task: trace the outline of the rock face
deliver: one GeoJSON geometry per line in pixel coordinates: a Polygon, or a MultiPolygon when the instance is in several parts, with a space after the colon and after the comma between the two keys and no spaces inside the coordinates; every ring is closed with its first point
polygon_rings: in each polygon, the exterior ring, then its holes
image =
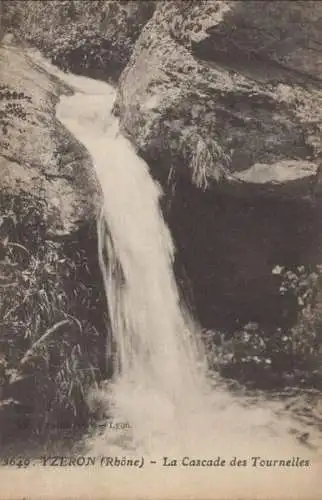
{"type": "Polygon", "coordinates": [[[223,316],[223,325],[229,320],[277,320],[276,282],[270,272],[275,264],[311,264],[322,259],[319,248],[321,241],[318,211],[321,204],[320,186],[322,103],[322,4],[318,2],[243,2],[210,0],[201,2],[160,2],[152,18],[142,31],[128,65],[121,77],[115,112],[119,115],[123,129],[150,165],[152,173],[162,184],[166,193],[167,214],[176,240],[181,260],[191,281],[200,318],[211,327],[223,316]]]}
{"type": "Polygon", "coordinates": [[[0,140],[1,155],[0,159],[1,185],[1,196],[29,197],[30,201],[37,200],[43,207],[43,225],[47,236],[66,236],[75,232],[86,222],[95,221],[100,205],[100,193],[98,183],[94,175],[90,157],[86,151],[64,128],[55,118],[55,106],[58,100],[59,93],[71,91],[36,66],[28,56],[12,45],[3,45],[0,52],[2,85],[1,90],[1,103],[2,107],[1,122],[2,132],[0,140]]]}

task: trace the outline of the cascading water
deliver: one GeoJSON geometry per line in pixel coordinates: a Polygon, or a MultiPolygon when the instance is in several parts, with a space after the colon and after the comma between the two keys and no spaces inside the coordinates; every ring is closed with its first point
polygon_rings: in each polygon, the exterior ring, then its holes
{"type": "Polygon", "coordinates": [[[272,403],[249,407],[219,384],[211,382],[207,376],[200,347],[197,343],[196,327],[185,307],[181,303],[172,268],[174,250],[171,236],[162,216],[159,205],[161,189],[151,178],[148,167],[136,154],[130,143],[119,133],[117,120],[111,114],[115,91],[109,84],[58,72],[46,63],[48,68],[76,89],[74,95],[62,97],[57,108],[57,117],[85,146],[91,154],[102,189],[104,204],[98,226],[100,262],[104,279],[113,333],[116,342],[119,365],[114,378],[99,394],[109,409],[110,417],[117,422],[127,422],[130,426],[127,432],[116,433],[108,428],[89,441],[92,454],[110,455],[143,455],[147,461],[145,469],[153,478],[155,491],[143,481],[143,471],[139,479],[134,472],[123,471],[129,483],[127,487],[115,489],[113,498],[132,497],[133,493],[157,497],[167,494],[167,498],[186,498],[187,490],[201,498],[217,498],[244,493],[249,499],[249,494],[255,495],[264,490],[276,499],[292,485],[296,493],[294,499],[311,490],[311,486],[318,477],[318,470],[263,468],[251,467],[251,456],[278,458],[311,456],[312,452],[302,447],[287,433],[291,421],[275,417],[272,403]],[[162,464],[162,457],[171,455],[179,459],[184,456],[204,458],[224,457],[228,462],[234,457],[246,458],[248,467],[222,468],[177,469],[169,476],[162,464]],[[166,478],[169,490],[157,490],[166,478]],[[160,466],[148,465],[154,459],[160,466]]]}
{"type": "MultiPolygon", "coordinates": [[[[81,93],[62,99],[56,115],[83,143],[92,155],[102,188],[104,200],[102,215],[98,226],[100,259],[105,285],[113,333],[116,339],[119,362],[119,369],[109,391],[108,402],[114,409],[114,418],[129,421],[135,441],[142,442],[147,431],[147,421],[151,427],[151,436],[155,439],[173,424],[182,405],[182,397],[185,393],[185,405],[192,394],[199,395],[202,390],[202,358],[188,313],[181,303],[172,270],[174,251],[172,239],[163,219],[159,205],[161,189],[151,178],[146,164],[138,158],[129,142],[117,132],[117,120],[111,118],[111,109],[115,93],[109,90],[109,94],[85,95],[81,93]],[[73,113],[76,108],[78,112],[76,119],[73,113]],[[102,109],[106,110],[102,121],[102,109]],[[109,257],[104,260],[104,253],[109,257]]],[[[153,439],[145,442],[145,452],[153,452],[153,439]]]]}

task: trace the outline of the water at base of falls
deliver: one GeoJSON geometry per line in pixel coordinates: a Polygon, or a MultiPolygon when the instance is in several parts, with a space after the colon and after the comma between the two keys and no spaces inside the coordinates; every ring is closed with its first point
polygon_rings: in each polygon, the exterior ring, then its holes
{"type": "MultiPolygon", "coordinates": [[[[116,93],[110,85],[81,77],[55,72],[75,88],[75,94],[69,97],[63,96],[57,108],[57,117],[85,146],[92,157],[104,196],[102,218],[99,223],[100,255],[112,325],[119,357],[119,370],[113,380],[91,397],[100,399],[107,408],[113,422],[128,423],[127,429],[116,432],[108,426],[86,443],[92,454],[125,456],[131,454],[158,461],[164,456],[209,458],[224,457],[228,462],[235,457],[247,459],[249,467],[242,467],[234,472],[236,479],[244,490],[256,494],[255,484],[274,494],[274,481],[271,468],[251,467],[251,457],[256,456],[277,459],[300,457],[316,460],[316,453],[300,445],[288,432],[293,422],[275,417],[273,403],[245,406],[242,400],[229,393],[218,380],[207,377],[200,350],[195,340],[194,324],[186,310],[181,306],[172,268],[174,250],[172,240],[159,208],[160,188],[151,178],[148,167],[136,154],[130,143],[119,133],[117,120],[110,113],[116,93]],[[105,246],[109,259],[105,263],[102,250],[105,246]]],[[[177,468],[171,480],[178,483],[182,495],[186,486],[204,496],[221,482],[225,485],[224,496],[242,491],[232,485],[231,470],[220,471],[201,468],[193,475],[188,466],[185,470],[177,468]]],[[[310,474],[303,468],[286,467],[278,473],[281,484],[292,484],[298,492],[307,492],[318,476],[317,472],[310,474]]],[[[164,482],[163,472],[154,470],[155,477],[164,482]]],[[[140,490],[136,478],[133,483],[140,490]]]]}

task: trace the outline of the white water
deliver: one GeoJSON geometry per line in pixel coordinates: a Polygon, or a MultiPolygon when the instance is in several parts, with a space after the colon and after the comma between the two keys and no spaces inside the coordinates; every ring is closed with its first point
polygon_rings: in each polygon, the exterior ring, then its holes
{"type": "Polygon", "coordinates": [[[197,413],[200,407],[199,394],[205,389],[202,377],[201,357],[194,341],[196,336],[187,312],[182,308],[172,270],[174,250],[170,233],[164,222],[159,206],[160,188],[151,178],[146,164],[138,158],[129,142],[119,134],[117,121],[110,115],[115,95],[112,88],[107,85],[102,95],[100,83],[90,94],[76,93],[73,97],[62,98],[56,113],[59,119],[87,148],[94,160],[96,171],[102,187],[104,198],[104,210],[99,226],[100,250],[105,247],[108,258],[106,264],[101,251],[100,255],[113,331],[116,338],[119,357],[119,373],[105,398],[109,406],[114,405],[114,419],[121,422],[129,422],[131,426],[132,444],[135,448],[151,454],[163,443],[168,453],[173,443],[168,443],[172,428],[176,433],[176,444],[180,437],[173,423],[185,421],[187,412],[197,413]]]}
{"type": "MultiPolygon", "coordinates": [[[[61,74],[55,69],[56,73],[75,88],[75,95],[62,97],[57,108],[57,117],[87,148],[92,157],[104,196],[104,208],[99,226],[100,254],[113,330],[117,343],[120,364],[117,376],[99,396],[108,405],[114,422],[128,422],[132,428],[127,432],[118,432],[107,429],[90,443],[92,455],[145,456],[146,466],[139,471],[104,472],[108,484],[98,479],[102,493],[111,498],[158,498],[189,498],[214,498],[239,496],[246,499],[251,496],[282,498],[292,490],[292,498],[313,498],[318,489],[320,463],[316,453],[300,445],[288,432],[293,423],[289,420],[277,418],[272,404],[245,406],[242,400],[232,395],[220,385],[207,379],[199,350],[192,340],[195,336],[195,326],[180,303],[172,268],[174,250],[172,240],[159,208],[160,188],[152,180],[148,167],[136,154],[130,143],[119,133],[117,120],[110,113],[116,93],[111,86],[82,77],[61,74]],[[161,466],[163,455],[180,459],[186,455],[195,458],[215,458],[219,455],[228,461],[235,456],[247,460],[248,466],[236,468],[182,468],[168,469],[161,466]],[[250,456],[260,456],[271,459],[299,457],[312,460],[310,468],[250,468],[250,456]],[[107,248],[108,262],[104,261],[102,249],[107,248]],[[149,459],[157,460],[157,465],[149,465],[149,459]]],[[[92,491],[82,478],[82,491],[92,491]]]]}

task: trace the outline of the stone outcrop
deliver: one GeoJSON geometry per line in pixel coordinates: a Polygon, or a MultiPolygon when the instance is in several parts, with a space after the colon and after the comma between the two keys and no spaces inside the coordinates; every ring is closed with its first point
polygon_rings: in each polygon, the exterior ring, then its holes
{"type": "MultiPolygon", "coordinates": [[[[160,5],[137,42],[130,64],[122,75],[118,103],[123,127],[141,151],[154,158],[169,154],[168,171],[173,163],[178,171],[178,161],[182,162],[181,170],[199,187],[207,188],[257,163],[274,164],[286,160],[302,160],[314,162],[320,157],[321,96],[319,78],[319,47],[320,31],[312,29],[312,45],[316,44],[315,52],[308,47],[302,70],[297,63],[299,51],[298,44],[303,41],[301,55],[306,49],[303,37],[308,35],[308,24],[314,17],[308,15],[308,3],[280,2],[259,6],[257,2],[225,2],[211,1],[197,3],[165,2],[160,5]],[[284,42],[277,38],[285,23],[287,31],[284,42]],[[275,21],[278,15],[281,19],[277,30],[275,21]],[[302,38],[299,34],[304,23],[302,38]],[[295,41],[291,38],[296,30],[295,41]]],[[[321,10],[321,4],[313,1],[317,18],[321,10]]]]}

